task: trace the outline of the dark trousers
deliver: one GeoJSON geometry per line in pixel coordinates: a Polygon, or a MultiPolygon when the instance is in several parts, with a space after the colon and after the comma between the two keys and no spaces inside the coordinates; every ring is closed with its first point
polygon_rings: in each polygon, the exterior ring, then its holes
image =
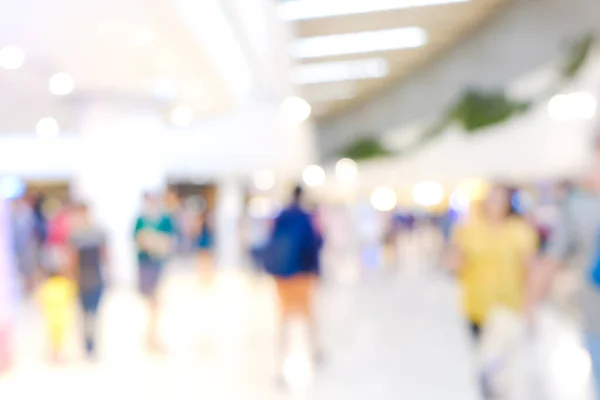
{"type": "Polygon", "coordinates": [[[98,308],[104,290],[101,286],[96,288],[86,289],[80,289],[80,300],[84,313],[84,325],[83,323],[85,344],[87,354],[92,356],[96,354],[97,334],[98,308]]]}

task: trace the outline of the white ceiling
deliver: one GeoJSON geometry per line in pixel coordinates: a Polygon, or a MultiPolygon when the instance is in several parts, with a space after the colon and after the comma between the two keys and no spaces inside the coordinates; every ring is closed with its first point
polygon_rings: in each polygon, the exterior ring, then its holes
{"type": "MultiPolygon", "coordinates": [[[[342,79],[338,82],[305,84],[301,86],[302,95],[310,102],[317,117],[325,117],[345,111],[380,93],[390,86],[418,71],[424,64],[433,61],[474,29],[484,23],[511,0],[347,0],[343,2],[335,0],[289,0],[281,5],[281,14],[297,7],[304,11],[329,10],[343,11],[367,8],[366,4],[380,11],[295,20],[291,21],[298,40],[319,37],[321,42],[330,40],[332,35],[342,35],[391,30],[398,34],[401,29],[410,29],[424,31],[428,42],[423,46],[409,46],[399,50],[401,39],[380,36],[368,38],[351,37],[356,46],[374,45],[379,48],[375,51],[358,51],[354,54],[333,54],[349,50],[353,43],[329,47],[330,55],[296,60],[296,65],[301,68],[308,64],[367,60],[384,62],[384,68],[365,67],[369,72],[385,76],[367,79],[342,79]]],[[[323,50],[324,43],[311,43],[311,49],[323,50]]],[[[337,76],[351,75],[341,67],[337,76]]]]}
{"type": "MultiPolygon", "coordinates": [[[[166,113],[171,107],[181,104],[191,105],[199,115],[221,112],[233,106],[234,97],[227,83],[193,31],[183,21],[172,0],[0,0],[0,48],[11,45],[19,46],[27,53],[23,68],[14,71],[0,70],[0,132],[32,132],[39,118],[50,116],[58,120],[63,130],[74,130],[76,108],[72,104],[98,96],[121,100],[150,102],[166,113]],[[54,97],[48,91],[48,79],[57,72],[67,72],[77,81],[74,93],[65,97],[54,97]]],[[[198,15],[198,24],[206,16],[198,15]]]]}

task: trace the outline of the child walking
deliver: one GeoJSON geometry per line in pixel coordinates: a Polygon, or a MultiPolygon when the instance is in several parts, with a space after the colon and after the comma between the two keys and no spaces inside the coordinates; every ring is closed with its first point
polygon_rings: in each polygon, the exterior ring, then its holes
{"type": "Polygon", "coordinates": [[[40,303],[45,321],[50,343],[50,357],[52,362],[59,363],[64,360],[64,347],[67,334],[73,325],[75,315],[76,293],[77,292],[75,283],[65,275],[59,272],[52,272],[48,278],[40,285],[37,295],[40,303]]]}

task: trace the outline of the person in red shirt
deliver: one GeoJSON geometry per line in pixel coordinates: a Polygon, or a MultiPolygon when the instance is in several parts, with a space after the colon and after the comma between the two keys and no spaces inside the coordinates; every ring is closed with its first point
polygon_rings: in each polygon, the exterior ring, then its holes
{"type": "Polygon", "coordinates": [[[70,224],[71,212],[69,204],[65,203],[59,207],[55,215],[51,219],[49,223],[47,240],[48,260],[48,268],[53,271],[64,270],[68,264],[68,249],[70,233],[70,224]]]}

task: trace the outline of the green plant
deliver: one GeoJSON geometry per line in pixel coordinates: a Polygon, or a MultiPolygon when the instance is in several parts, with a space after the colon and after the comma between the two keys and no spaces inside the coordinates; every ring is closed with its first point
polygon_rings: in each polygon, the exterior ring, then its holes
{"type": "Polygon", "coordinates": [[[390,156],[392,153],[382,145],[378,139],[373,137],[366,137],[358,139],[341,152],[341,157],[352,159],[356,161],[361,161],[374,158],[390,156]]]}
{"type": "MultiPolygon", "coordinates": [[[[418,140],[401,150],[397,155],[406,155],[418,150],[443,134],[452,123],[461,126],[469,135],[476,135],[485,132],[485,128],[500,124],[526,112],[538,101],[544,101],[576,76],[584,66],[588,58],[595,40],[594,35],[588,34],[572,42],[567,51],[565,59],[560,68],[559,80],[551,85],[533,100],[519,100],[510,98],[504,89],[493,90],[474,88],[467,89],[448,110],[444,115],[431,125],[420,135],[418,140]]],[[[359,161],[374,158],[388,156],[392,154],[377,138],[362,138],[351,143],[340,155],[359,161]]]]}

